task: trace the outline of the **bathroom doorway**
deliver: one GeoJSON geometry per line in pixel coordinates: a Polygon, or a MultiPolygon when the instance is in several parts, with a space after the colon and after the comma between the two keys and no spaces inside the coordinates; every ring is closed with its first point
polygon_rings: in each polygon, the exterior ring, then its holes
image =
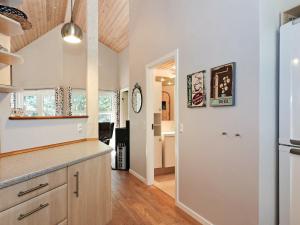
{"type": "Polygon", "coordinates": [[[128,102],[129,94],[129,89],[127,88],[125,88],[120,90],[120,127],[126,127],[126,121],[129,120],[129,100],[128,102]]]}
{"type": "Polygon", "coordinates": [[[152,64],[146,67],[147,71],[147,122],[148,126],[147,133],[147,181],[149,185],[153,185],[155,186],[176,200],[177,186],[177,159],[178,140],[177,138],[178,134],[177,129],[178,125],[178,114],[177,79],[178,75],[177,70],[177,50],[175,52],[158,60],[152,64]]]}

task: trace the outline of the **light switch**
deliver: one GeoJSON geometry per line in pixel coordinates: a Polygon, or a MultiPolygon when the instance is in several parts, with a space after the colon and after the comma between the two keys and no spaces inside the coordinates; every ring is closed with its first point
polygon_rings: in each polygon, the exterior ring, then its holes
{"type": "Polygon", "coordinates": [[[183,127],[183,123],[180,123],[179,132],[182,133],[183,133],[184,128],[183,127]]]}

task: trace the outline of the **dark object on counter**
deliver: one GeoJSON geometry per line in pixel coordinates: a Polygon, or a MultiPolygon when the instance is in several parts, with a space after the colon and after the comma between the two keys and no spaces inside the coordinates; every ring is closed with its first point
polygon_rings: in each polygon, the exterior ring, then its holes
{"type": "Polygon", "coordinates": [[[115,163],[115,167],[113,167],[113,169],[120,170],[129,170],[130,168],[130,122],[128,121],[126,121],[126,127],[124,128],[116,128],[116,140],[115,147],[116,145],[115,163]]]}
{"type": "Polygon", "coordinates": [[[20,26],[21,24],[23,30],[28,30],[32,28],[32,24],[28,21],[28,18],[26,14],[22,11],[18,9],[12,7],[1,5],[0,6],[0,14],[1,14],[20,23],[20,26]]]}
{"type": "Polygon", "coordinates": [[[108,145],[109,145],[110,141],[111,137],[112,139],[114,128],[114,123],[105,122],[103,123],[99,123],[99,128],[98,126],[99,132],[99,140],[104,143],[108,145]]]}

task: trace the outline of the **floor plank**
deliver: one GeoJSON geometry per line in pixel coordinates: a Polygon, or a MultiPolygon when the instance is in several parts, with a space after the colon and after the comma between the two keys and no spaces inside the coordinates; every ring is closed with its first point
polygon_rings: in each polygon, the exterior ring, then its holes
{"type": "Polygon", "coordinates": [[[175,198],[175,174],[163,174],[165,175],[161,175],[155,176],[154,185],[155,186],[169,195],[173,198],[175,198]]]}
{"type": "Polygon", "coordinates": [[[165,193],[155,187],[148,187],[133,176],[127,172],[119,171],[112,171],[112,190],[113,212],[113,218],[109,225],[201,225],[178,208],[175,205],[174,199],[165,193]]]}

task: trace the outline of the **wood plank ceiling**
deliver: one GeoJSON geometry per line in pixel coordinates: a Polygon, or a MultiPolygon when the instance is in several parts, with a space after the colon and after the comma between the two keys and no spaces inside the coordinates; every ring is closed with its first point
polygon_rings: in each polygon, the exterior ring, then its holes
{"type": "Polygon", "coordinates": [[[172,60],[169,60],[160,65],[159,65],[154,69],[156,69],[155,76],[158,77],[165,77],[174,78],[176,75],[176,69],[175,60],[171,59],[172,60]]]}
{"type": "Polygon", "coordinates": [[[31,22],[33,26],[31,30],[26,30],[23,35],[12,37],[11,44],[11,51],[15,52],[21,49],[40,37],[60,24],[64,22],[65,15],[67,6],[67,0],[24,0],[22,4],[18,8],[26,13],[30,22],[31,22]]]}
{"type": "MultiPolygon", "coordinates": [[[[129,42],[128,34],[129,24],[129,0],[99,0],[99,41],[117,52],[121,52],[123,50],[128,46],[129,42]]],[[[79,25],[86,32],[86,0],[76,0],[74,8],[74,19],[75,23],[79,25]]]]}
{"type": "MultiPolygon", "coordinates": [[[[41,36],[54,28],[64,22],[68,0],[23,0],[22,5],[18,8],[24,11],[28,16],[29,20],[33,25],[33,29],[26,31],[23,35],[17,36],[12,38],[12,52],[16,52],[29,44],[41,36]]],[[[115,51],[120,52],[128,46],[129,42],[128,34],[129,20],[129,0],[99,0],[99,41],[115,51]]],[[[74,4],[74,9],[73,13],[75,22],[86,32],[86,0],[76,0],[74,4]]]]}

